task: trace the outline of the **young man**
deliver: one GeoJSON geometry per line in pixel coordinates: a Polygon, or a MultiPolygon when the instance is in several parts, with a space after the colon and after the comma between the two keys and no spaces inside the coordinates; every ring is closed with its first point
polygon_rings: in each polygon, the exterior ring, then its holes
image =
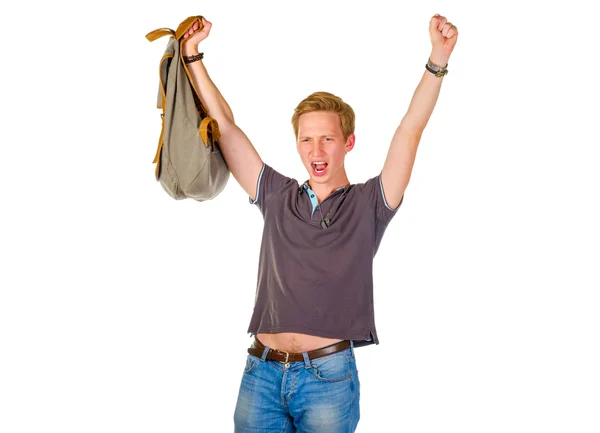
{"type": "Polygon", "coordinates": [[[189,59],[188,69],[210,116],[217,120],[221,134],[219,145],[232,174],[263,214],[264,226],[255,305],[249,328],[255,338],[249,349],[234,416],[236,432],[354,432],[360,416],[359,406],[360,392],[354,348],[378,343],[373,307],[373,260],[385,230],[399,208],[409,181],[420,138],[436,103],[447,64],[457,40],[458,31],[444,16],[434,15],[428,25],[433,48],[428,63],[407,112],[394,134],[382,171],[376,176],[361,184],[350,184],[345,170],[344,158],[354,147],[354,111],[338,97],[326,92],[315,92],[297,105],[292,119],[298,152],[310,178],[302,184],[281,174],[263,162],[247,137],[235,123],[231,109],[210,78],[198,54],[198,44],[209,35],[212,24],[203,18],[203,29],[199,31],[197,24],[185,36],[181,54],[189,59]]]}

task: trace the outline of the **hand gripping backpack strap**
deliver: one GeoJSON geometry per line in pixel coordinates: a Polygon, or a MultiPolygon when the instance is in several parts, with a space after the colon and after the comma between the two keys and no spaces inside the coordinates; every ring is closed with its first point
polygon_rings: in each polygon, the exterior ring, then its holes
{"type": "Polygon", "coordinates": [[[193,24],[197,22],[199,26],[195,33],[203,29],[202,16],[190,16],[181,22],[177,28],[174,35],[175,39],[182,41],[183,35],[193,27],[193,24]]]}

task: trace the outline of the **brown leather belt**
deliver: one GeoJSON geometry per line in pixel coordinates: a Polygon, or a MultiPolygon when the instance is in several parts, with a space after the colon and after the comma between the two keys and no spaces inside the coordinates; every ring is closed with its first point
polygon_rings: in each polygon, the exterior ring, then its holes
{"type": "MultiPolygon", "coordinates": [[[[351,344],[349,340],[344,340],[328,346],[307,352],[308,358],[313,359],[319,358],[325,356],[339,352],[351,347],[351,344]]],[[[285,363],[290,362],[300,362],[304,360],[302,353],[290,353],[270,348],[267,354],[266,359],[285,363]]],[[[262,357],[265,347],[256,337],[253,344],[256,347],[248,349],[248,353],[259,358],[262,357]]]]}

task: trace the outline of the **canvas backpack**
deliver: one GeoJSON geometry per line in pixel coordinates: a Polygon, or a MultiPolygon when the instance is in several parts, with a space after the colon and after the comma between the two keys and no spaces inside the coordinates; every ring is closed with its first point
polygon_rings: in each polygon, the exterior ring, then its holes
{"type": "Polygon", "coordinates": [[[169,28],[160,28],[147,33],[146,38],[151,42],[168,35],[168,44],[159,64],[159,86],[157,106],[161,111],[162,124],[157,150],[153,161],[156,165],[155,170],[155,178],[172,198],[179,200],[187,198],[202,201],[213,199],[224,189],[230,176],[230,172],[220,150],[218,143],[220,136],[217,121],[209,116],[199,97],[199,93],[191,80],[189,71],[180,54],[184,34],[198,21],[200,31],[203,26],[201,16],[193,16],[183,20],[175,31],[169,28]]]}

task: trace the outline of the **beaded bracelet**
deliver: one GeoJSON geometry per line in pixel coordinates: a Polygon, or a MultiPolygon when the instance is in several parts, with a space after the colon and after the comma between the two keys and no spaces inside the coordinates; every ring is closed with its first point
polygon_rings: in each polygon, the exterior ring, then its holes
{"type": "Polygon", "coordinates": [[[199,54],[191,56],[183,56],[183,57],[185,64],[187,64],[203,59],[204,54],[203,52],[199,53],[199,54]]]}

